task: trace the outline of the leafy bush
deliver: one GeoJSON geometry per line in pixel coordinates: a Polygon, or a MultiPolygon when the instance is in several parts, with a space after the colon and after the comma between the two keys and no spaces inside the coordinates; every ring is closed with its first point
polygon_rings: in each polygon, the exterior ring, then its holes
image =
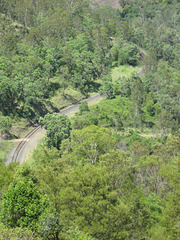
{"type": "Polygon", "coordinates": [[[125,45],[120,49],[119,54],[118,61],[120,65],[127,64],[131,64],[129,65],[135,66],[137,65],[140,58],[140,51],[136,45],[134,44],[127,44],[125,45]]]}
{"type": "Polygon", "coordinates": [[[43,213],[48,206],[49,205],[47,197],[42,195],[41,194],[35,187],[35,183],[31,180],[19,179],[21,180],[15,181],[10,185],[10,186],[8,190],[4,193],[2,202],[1,203],[1,211],[0,218],[3,223],[8,227],[27,227],[31,229],[35,229],[37,226],[40,215],[43,213]]]}
{"type": "Polygon", "coordinates": [[[7,228],[2,224],[0,222],[0,232],[1,240],[10,240],[14,239],[15,240],[15,239],[22,240],[42,240],[42,238],[35,236],[34,231],[33,233],[30,229],[26,228],[22,228],[18,227],[14,228],[7,228]]]}
{"type": "Polygon", "coordinates": [[[40,126],[44,126],[47,131],[46,136],[46,142],[49,147],[55,147],[58,149],[60,149],[61,141],[64,139],[68,138],[70,134],[71,125],[70,121],[66,115],[61,115],[56,113],[54,114],[46,114],[44,118],[40,118],[39,123],[42,125],[40,126]]]}

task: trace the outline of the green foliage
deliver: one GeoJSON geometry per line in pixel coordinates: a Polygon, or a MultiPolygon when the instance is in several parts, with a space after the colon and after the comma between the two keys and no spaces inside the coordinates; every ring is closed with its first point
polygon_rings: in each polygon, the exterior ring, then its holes
{"type": "Polygon", "coordinates": [[[86,100],[84,100],[80,102],[82,103],[79,105],[79,111],[81,115],[84,111],[85,112],[89,111],[89,109],[88,104],[86,100]]]}
{"type": "Polygon", "coordinates": [[[119,65],[129,64],[133,66],[136,66],[140,58],[140,52],[137,46],[133,44],[129,45],[126,45],[121,48],[119,52],[119,54],[118,61],[119,65]]]}
{"type": "Polygon", "coordinates": [[[129,135],[127,140],[128,141],[126,141],[128,145],[130,145],[136,141],[139,141],[139,143],[142,139],[139,134],[134,132],[130,132],[130,137],[129,135]]]}
{"type": "Polygon", "coordinates": [[[44,118],[40,118],[39,123],[40,121],[41,126],[44,126],[47,131],[46,136],[46,142],[49,147],[55,147],[58,149],[60,149],[60,147],[62,140],[68,138],[70,134],[71,124],[67,116],[58,114],[54,113],[56,114],[46,114],[44,118]]]}
{"type": "MultiPolygon", "coordinates": [[[[58,150],[41,146],[41,149],[34,154],[34,158],[37,159],[30,167],[25,166],[20,168],[17,174],[16,181],[10,187],[22,185],[21,191],[26,187],[32,197],[25,201],[30,209],[28,203],[33,202],[34,196],[40,196],[34,193],[38,187],[43,194],[48,194],[50,200],[54,207],[47,205],[41,213],[39,213],[35,207],[33,211],[40,214],[36,219],[36,235],[41,236],[45,239],[90,239],[94,238],[111,239],[130,239],[133,237],[137,239],[141,239],[146,236],[149,239],[159,236],[161,231],[162,236],[177,236],[178,232],[178,223],[177,219],[178,205],[178,180],[179,176],[177,167],[179,150],[179,139],[175,138],[169,139],[164,147],[167,151],[162,150],[165,156],[159,157],[153,148],[150,156],[148,156],[148,145],[144,139],[136,134],[130,134],[133,136],[129,140],[131,155],[129,153],[119,152],[120,148],[115,144],[116,142],[108,129],[91,126],[80,130],[72,132],[69,139],[63,141],[61,152],[62,159],[59,158],[58,150]],[[36,188],[32,191],[29,190],[29,182],[33,188],[36,184],[36,188]],[[168,153],[168,159],[175,159],[167,163],[165,157],[168,153]]],[[[14,193],[18,199],[26,199],[26,191],[22,192],[24,197],[20,198],[18,187],[14,193]]],[[[23,206],[18,202],[21,209],[20,214],[25,207],[24,201],[20,202],[24,205],[23,206]]],[[[2,219],[3,222],[8,215],[8,224],[10,224],[9,215],[6,214],[2,219]]],[[[38,203],[36,200],[36,205],[39,206],[42,194],[38,203]]],[[[6,198],[2,200],[2,208],[4,203],[6,198]]],[[[18,217],[13,213],[14,218],[18,217]]],[[[8,210],[12,203],[8,205],[8,210]]],[[[23,217],[23,222],[27,219],[23,217]]]]}
{"type": "MultiPolygon", "coordinates": [[[[164,178],[171,189],[171,191],[170,192],[166,192],[165,199],[163,202],[163,206],[162,213],[159,217],[159,224],[157,224],[150,229],[150,234],[151,238],[149,239],[159,239],[162,237],[164,237],[168,239],[177,239],[179,235],[179,216],[178,218],[179,206],[178,202],[179,196],[179,180],[178,182],[179,177],[179,173],[178,168],[174,166],[176,165],[168,164],[162,167],[160,171],[160,176],[164,178]]],[[[177,162],[179,162],[179,159],[177,159],[177,162]]]]}
{"type": "Polygon", "coordinates": [[[7,132],[11,129],[12,125],[12,119],[11,121],[10,117],[6,116],[8,117],[2,116],[0,116],[0,129],[3,134],[3,132],[7,132]]]}
{"type": "Polygon", "coordinates": [[[160,113],[161,109],[158,103],[154,103],[154,101],[152,100],[148,100],[144,105],[144,107],[142,109],[143,113],[142,114],[142,121],[145,122],[148,127],[153,127],[153,126],[155,123],[156,118],[156,114],[160,113]]]}
{"type": "Polygon", "coordinates": [[[117,96],[116,98],[112,99],[102,100],[98,105],[90,107],[90,112],[85,113],[81,116],[77,115],[73,118],[73,128],[78,129],[91,125],[96,125],[108,127],[116,127],[120,130],[125,126],[129,126],[131,125],[133,120],[132,117],[134,114],[132,111],[132,106],[133,104],[131,100],[123,97],[121,98],[117,96]]]}
{"type": "Polygon", "coordinates": [[[31,229],[33,229],[37,227],[38,220],[40,216],[45,210],[48,206],[48,200],[46,196],[42,196],[40,192],[36,189],[35,182],[34,184],[32,180],[20,179],[17,181],[15,180],[10,186],[8,190],[4,193],[2,202],[1,203],[1,221],[8,227],[28,227],[31,229]]]}
{"type": "Polygon", "coordinates": [[[14,80],[10,80],[6,77],[5,76],[1,76],[0,79],[0,87],[1,91],[0,96],[0,110],[3,114],[7,115],[14,112],[14,110],[16,106],[16,102],[18,99],[18,89],[17,84],[14,80]]]}
{"type": "Polygon", "coordinates": [[[153,149],[152,149],[154,154],[162,158],[167,162],[169,162],[173,161],[177,157],[180,152],[179,141],[180,141],[178,137],[168,137],[165,143],[160,145],[158,144],[154,144],[153,149]]]}
{"type": "Polygon", "coordinates": [[[18,227],[13,229],[11,228],[6,228],[6,226],[4,226],[1,222],[0,227],[0,231],[1,239],[4,240],[10,240],[14,239],[23,240],[42,240],[42,238],[34,236],[34,233],[30,230],[27,228],[22,228],[18,227]]]}
{"type": "Polygon", "coordinates": [[[7,167],[4,163],[0,163],[0,199],[2,198],[2,194],[5,189],[6,191],[8,187],[13,180],[14,175],[17,167],[17,164],[15,163],[10,163],[7,167]]]}
{"type": "Polygon", "coordinates": [[[96,238],[91,237],[89,234],[85,233],[84,233],[78,229],[78,227],[73,228],[72,226],[67,232],[67,237],[65,237],[65,239],[70,240],[92,240],[96,238]]]}
{"type": "Polygon", "coordinates": [[[40,216],[39,221],[38,232],[43,238],[44,239],[52,239],[56,240],[58,239],[58,235],[60,231],[59,219],[55,211],[49,210],[48,208],[48,211],[46,211],[40,216]]]}
{"type": "Polygon", "coordinates": [[[108,99],[110,99],[114,97],[113,92],[112,76],[109,74],[105,75],[102,75],[101,78],[103,82],[101,87],[99,89],[100,95],[104,96],[108,99]]]}
{"type": "MultiPolygon", "coordinates": [[[[58,195],[60,186],[61,178],[62,173],[67,169],[68,171],[68,167],[66,163],[66,162],[59,158],[59,153],[56,148],[50,149],[46,147],[42,146],[39,149],[39,151],[35,151],[33,155],[33,159],[35,160],[32,167],[33,173],[38,181],[39,188],[48,196],[55,209],[57,210],[58,200],[58,195]]],[[[50,212],[51,214],[55,212],[50,212]]]]}
{"type": "Polygon", "coordinates": [[[68,176],[65,176],[59,195],[59,201],[60,207],[61,217],[65,226],[76,226],[78,225],[83,232],[87,232],[93,236],[98,238],[111,239],[123,239],[123,237],[128,235],[128,233],[124,228],[124,224],[129,221],[128,206],[119,199],[117,193],[108,185],[109,179],[109,175],[105,168],[89,165],[78,167],[68,176]],[[117,231],[116,229],[119,225],[123,226],[117,231]]]}
{"type": "Polygon", "coordinates": [[[126,19],[131,18],[137,17],[138,15],[138,9],[136,5],[135,6],[131,5],[126,5],[123,9],[121,13],[121,16],[126,19]]]}
{"type": "Polygon", "coordinates": [[[102,86],[101,86],[99,90],[100,94],[100,95],[104,96],[108,99],[110,99],[114,97],[113,92],[113,87],[112,83],[108,82],[104,82],[102,86]]]}
{"type": "MultiPolygon", "coordinates": [[[[179,180],[179,124],[180,120],[179,97],[179,32],[178,28],[179,18],[179,1],[175,0],[120,0],[120,10],[114,9],[110,6],[103,6],[84,0],[67,1],[63,0],[9,1],[5,0],[0,2],[0,109],[2,113],[0,124],[3,131],[10,130],[13,118],[24,117],[33,122],[40,116],[44,116],[49,110],[49,106],[57,99],[55,107],[59,108],[59,103],[64,106],[70,102],[75,102],[77,98],[68,93],[78,91],[81,98],[91,92],[98,90],[109,99],[102,101],[98,106],[88,107],[85,101],[80,106],[80,113],[73,118],[73,128],[82,130],[69,131],[71,127],[68,118],[57,114],[47,115],[39,121],[47,128],[46,146],[42,146],[35,152],[31,166],[20,166],[15,175],[16,167],[12,165],[7,166],[1,165],[0,178],[1,195],[5,191],[1,204],[1,220],[9,229],[0,224],[0,235],[5,239],[38,239],[38,235],[45,239],[146,239],[157,240],[166,239],[173,240],[179,238],[179,180]],[[139,69],[140,77],[130,74],[139,69]],[[133,68],[141,61],[144,67],[133,68]],[[119,66],[112,71],[112,78],[110,73],[112,65],[119,66]],[[49,201],[45,196],[49,195],[49,201]],[[35,233],[27,229],[32,229],[35,233]]],[[[6,148],[3,141],[0,148],[6,148]]]]}
{"type": "Polygon", "coordinates": [[[143,101],[144,95],[144,88],[141,78],[138,76],[133,76],[131,88],[131,97],[135,105],[135,114],[136,118],[134,122],[136,127],[140,125],[140,113],[141,105],[143,101]]]}
{"type": "Polygon", "coordinates": [[[85,128],[81,130],[76,130],[71,132],[70,139],[63,141],[62,145],[63,157],[69,161],[70,163],[75,164],[81,163],[82,164],[91,163],[92,165],[96,164],[99,160],[100,155],[103,154],[116,146],[116,141],[109,130],[105,128],[101,128],[93,125],[90,126],[85,128]]]}
{"type": "Polygon", "coordinates": [[[172,127],[172,124],[174,124],[173,118],[171,114],[168,112],[164,110],[165,111],[162,111],[159,115],[157,122],[157,126],[161,129],[162,133],[162,138],[165,138],[163,139],[167,138],[168,130],[169,129],[173,128],[172,127]]]}
{"type": "Polygon", "coordinates": [[[98,123],[98,117],[94,115],[90,112],[89,113],[85,112],[84,111],[83,115],[76,114],[76,115],[73,119],[72,123],[73,129],[81,129],[88,126],[93,125],[97,125],[98,123]]]}
{"type": "MultiPolygon", "coordinates": [[[[51,96],[61,87],[64,101],[69,96],[64,92],[67,87],[78,89],[82,94],[86,95],[90,92],[98,90],[99,86],[96,81],[97,78],[108,73],[112,65],[112,60],[121,64],[129,64],[133,66],[137,65],[140,59],[146,58],[146,70],[156,75],[151,80],[146,82],[146,86],[151,92],[155,92],[156,98],[161,107],[173,114],[173,118],[179,119],[179,110],[178,103],[179,97],[178,90],[179,86],[174,76],[180,74],[177,72],[179,51],[178,46],[178,15],[179,1],[141,1],[121,0],[120,4],[122,8],[119,12],[121,16],[120,18],[117,11],[109,6],[105,8],[85,1],[75,1],[70,4],[63,0],[60,5],[56,0],[51,3],[39,1],[33,1],[28,0],[20,3],[19,1],[12,3],[5,2],[1,3],[1,18],[0,29],[1,33],[0,52],[0,69],[1,75],[0,88],[1,92],[0,97],[0,109],[4,115],[9,115],[25,117],[30,121],[35,121],[35,117],[44,115],[48,112],[46,99],[50,100],[51,96]],[[60,84],[53,84],[55,76],[62,80],[60,84]],[[162,60],[168,62],[168,67],[163,63],[159,64],[162,60]],[[157,73],[157,68],[160,68],[157,73]],[[170,88],[165,87],[170,85],[170,88]]],[[[102,88],[102,94],[106,94],[108,98],[112,98],[114,94],[124,94],[129,95],[129,84],[126,80],[123,85],[113,87],[111,84],[104,81],[102,88]]],[[[151,120],[150,125],[155,124],[151,120]]]]}

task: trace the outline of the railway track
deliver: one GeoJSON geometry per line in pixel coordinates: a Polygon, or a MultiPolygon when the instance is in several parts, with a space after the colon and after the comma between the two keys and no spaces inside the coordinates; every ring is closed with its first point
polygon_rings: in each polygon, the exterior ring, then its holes
{"type": "MultiPolygon", "coordinates": [[[[41,127],[42,126],[39,126],[33,129],[28,133],[27,133],[24,137],[20,142],[16,148],[14,154],[13,154],[11,162],[17,162],[17,160],[21,151],[26,143],[41,127]]],[[[69,114],[72,112],[77,112],[78,110],[79,104],[80,106],[81,101],[77,103],[68,107],[61,109],[62,110],[58,113],[60,114],[64,114],[68,115],[69,114]]],[[[85,100],[89,103],[90,103],[94,101],[99,98],[100,98],[100,95],[98,94],[95,95],[90,97],[85,100]]],[[[138,72],[138,73],[140,76],[143,70],[143,67],[142,66],[138,72]]],[[[147,55],[146,51],[142,49],[140,49],[143,54],[146,55],[147,55]]]]}
{"type": "MultiPolygon", "coordinates": [[[[39,126],[33,129],[28,133],[24,136],[24,138],[20,141],[15,150],[12,157],[11,162],[17,162],[18,160],[19,155],[24,146],[28,141],[41,127],[42,126],[39,126]]],[[[73,111],[78,111],[78,108],[80,104],[80,102],[79,102],[75,104],[65,108],[61,109],[62,110],[58,113],[61,114],[65,114],[67,115],[73,111]]],[[[93,96],[92,96],[87,99],[86,99],[88,103],[89,103],[95,100],[96,99],[100,98],[100,96],[101,95],[97,94],[93,96]]]]}
{"type": "MultiPolygon", "coordinates": [[[[71,111],[75,111],[78,110],[79,104],[80,106],[81,100],[80,102],[77,103],[68,107],[62,109],[59,113],[62,114],[67,114],[71,112],[71,111]]],[[[88,102],[86,103],[90,103],[94,101],[95,101],[95,100],[100,98],[100,95],[98,94],[95,95],[90,97],[86,99],[83,99],[82,101],[85,100],[88,102]]]]}
{"type": "Polygon", "coordinates": [[[31,137],[31,136],[35,134],[35,132],[39,130],[41,127],[42,126],[39,126],[33,129],[28,133],[24,136],[24,137],[20,142],[16,148],[14,153],[12,157],[12,161],[10,162],[17,162],[17,160],[18,156],[25,144],[31,137]]]}

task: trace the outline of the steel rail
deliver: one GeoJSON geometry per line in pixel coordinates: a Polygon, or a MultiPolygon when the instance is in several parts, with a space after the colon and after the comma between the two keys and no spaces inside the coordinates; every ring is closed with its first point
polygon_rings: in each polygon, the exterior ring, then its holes
{"type": "Polygon", "coordinates": [[[41,127],[42,126],[37,126],[39,127],[34,128],[24,136],[22,140],[21,140],[16,148],[14,153],[12,157],[12,161],[10,162],[17,162],[17,160],[18,156],[25,144],[35,132],[39,130],[41,127]]]}
{"type": "MultiPolygon", "coordinates": [[[[31,131],[27,133],[19,143],[16,148],[12,157],[11,163],[12,162],[17,162],[18,157],[21,151],[26,143],[36,132],[37,131],[41,128],[41,126],[37,126],[37,127],[32,129],[31,131]]],[[[58,113],[61,114],[68,114],[70,110],[71,111],[74,108],[78,107],[81,102],[80,100],[79,102],[75,104],[65,108],[62,108],[60,112],[58,113]]],[[[99,97],[99,94],[95,94],[97,95],[92,96],[85,100],[87,100],[87,102],[91,102],[90,101],[99,97]]]]}
{"type": "MultiPolygon", "coordinates": [[[[11,162],[16,162],[19,154],[27,141],[29,140],[31,136],[33,136],[35,132],[41,128],[41,126],[39,126],[33,129],[28,133],[25,136],[20,142],[16,148],[12,158],[11,162]]],[[[65,108],[62,108],[59,113],[60,114],[68,114],[70,110],[71,111],[73,108],[76,109],[78,107],[81,102],[82,101],[80,101],[75,104],[65,108]]],[[[98,98],[101,95],[97,94],[95,95],[90,97],[86,99],[85,99],[88,103],[92,101],[91,100],[98,98]]],[[[138,70],[137,74],[141,75],[142,71],[143,71],[143,67],[141,67],[139,71],[138,70]]],[[[145,55],[147,55],[146,51],[140,48],[140,51],[145,55]]]]}

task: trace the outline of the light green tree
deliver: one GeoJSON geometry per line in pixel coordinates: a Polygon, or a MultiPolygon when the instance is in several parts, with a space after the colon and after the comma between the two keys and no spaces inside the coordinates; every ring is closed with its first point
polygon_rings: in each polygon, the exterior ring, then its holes
{"type": "Polygon", "coordinates": [[[35,184],[32,180],[24,179],[20,178],[22,179],[16,180],[13,182],[3,196],[3,199],[1,203],[1,212],[0,217],[2,222],[8,227],[28,227],[31,229],[33,229],[37,227],[39,217],[45,210],[48,207],[49,203],[47,197],[42,195],[37,189],[35,184]]]}
{"type": "Polygon", "coordinates": [[[72,132],[69,139],[65,140],[62,144],[62,150],[63,158],[68,160],[71,163],[78,163],[78,162],[83,164],[87,163],[91,163],[92,165],[96,164],[99,160],[100,155],[105,153],[116,146],[116,141],[109,130],[105,128],[101,128],[97,126],[93,125],[92,125],[80,130],[76,130],[72,132]]]}

